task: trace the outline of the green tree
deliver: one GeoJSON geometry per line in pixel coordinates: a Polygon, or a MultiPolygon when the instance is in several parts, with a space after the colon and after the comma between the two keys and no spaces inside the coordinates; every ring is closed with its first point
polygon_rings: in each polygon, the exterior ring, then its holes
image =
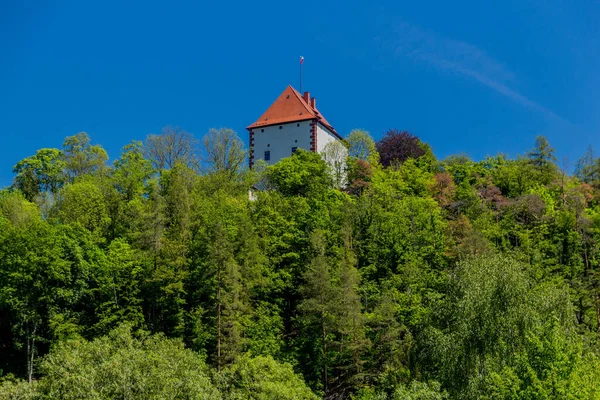
{"type": "Polygon", "coordinates": [[[91,293],[91,265],[98,264],[102,261],[102,254],[95,244],[91,234],[82,227],[54,226],[40,220],[21,226],[12,226],[4,219],[0,219],[2,226],[0,240],[0,307],[8,318],[13,336],[11,345],[17,349],[19,357],[27,361],[20,365],[26,365],[26,375],[29,380],[33,379],[37,356],[44,353],[50,341],[79,334],[83,332],[82,321],[92,317],[93,304],[91,293]]]}
{"type": "Polygon", "coordinates": [[[331,340],[335,322],[333,311],[336,297],[336,291],[332,284],[332,279],[329,269],[328,261],[325,255],[325,247],[323,233],[316,230],[311,237],[311,245],[315,254],[304,276],[305,283],[301,288],[303,299],[298,308],[305,316],[307,326],[316,334],[312,334],[308,337],[316,339],[315,347],[319,345],[316,352],[317,362],[313,361],[320,369],[322,389],[327,393],[330,376],[331,361],[329,356],[331,340]]]}
{"type": "Polygon", "coordinates": [[[536,137],[535,146],[532,150],[529,151],[527,155],[530,163],[541,175],[541,181],[545,184],[550,183],[558,171],[558,169],[555,163],[556,160],[555,151],[550,145],[546,137],[540,135],[536,137]]]}
{"type": "Polygon", "coordinates": [[[35,155],[24,159],[20,161],[14,166],[13,171],[16,175],[14,183],[15,187],[22,191],[27,199],[32,202],[40,200],[40,196],[46,193],[55,196],[65,181],[64,171],[65,165],[63,159],[62,153],[59,149],[45,148],[37,151],[35,155]]]}
{"type": "Polygon", "coordinates": [[[336,287],[336,297],[333,302],[332,310],[334,321],[334,330],[336,334],[334,347],[337,351],[333,356],[332,364],[335,369],[335,378],[333,383],[336,387],[335,391],[340,394],[351,391],[360,386],[365,381],[364,366],[365,362],[364,357],[370,344],[366,336],[366,319],[363,313],[359,290],[360,286],[360,274],[356,267],[356,259],[352,246],[352,237],[350,227],[346,224],[343,228],[343,247],[338,269],[339,278],[336,287]]]}
{"type": "Polygon", "coordinates": [[[0,379],[0,399],[15,400],[30,400],[39,399],[39,394],[37,388],[37,384],[15,379],[11,377],[8,377],[4,379],[0,379]]]}
{"type": "Polygon", "coordinates": [[[242,277],[239,266],[233,256],[233,250],[225,235],[226,234],[222,227],[217,224],[214,240],[211,251],[211,262],[216,273],[217,341],[217,366],[219,370],[225,365],[231,363],[243,350],[244,316],[249,312],[247,298],[242,282],[242,277]]]}
{"type": "Polygon", "coordinates": [[[347,150],[346,145],[339,141],[334,141],[326,144],[321,154],[321,155],[328,165],[333,182],[333,186],[337,188],[341,188],[346,186],[347,150]]]}
{"type": "Polygon", "coordinates": [[[269,167],[267,174],[268,181],[271,186],[283,194],[289,196],[304,196],[309,197],[322,196],[328,189],[332,187],[332,179],[328,172],[328,167],[325,161],[317,154],[299,149],[292,157],[283,159],[274,165],[269,167]]]}
{"type": "Polygon", "coordinates": [[[145,193],[145,186],[153,171],[150,160],[146,159],[143,154],[143,144],[139,141],[134,141],[123,147],[120,158],[114,161],[113,181],[118,192],[123,196],[125,201],[132,201],[145,193]]]}
{"type": "Polygon", "coordinates": [[[233,178],[239,174],[246,159],[246,153],[243,148],[243,144],[236,133],[232,129],[222,128],[220,129],[212,129],[205,135],[203,139],[206,155],[206,160],[208,164],[208,168],[210,172],[219,173],[224,173],[233,178]]]}
{"type": "Polygon", "coordinates": [[[576,165],[575,176],[583,182],[588,184],[593,183],[600,181],[600,159],[594,157],[592,146],[590,146],[587,151],[586,154],[579,159],[576,165]]]}
{"type": "Polygon", "coordinates": [[[168,339],[161,335],[151,336],[143,333],[133,334],[129,326],[124,325],[114,330],[110,334],[88,342],[84,340],[69,341],[58,344],[42,363],[43,377],[39,383],[39,390],[45,398],[78,399],[89,399],[218,399],[222,397],[210,381],[207,367],[198,355],[186,349],[180,341],[168,339]]]}
{"type": "Polygon", "coordinates": [[[430,382],[428,383],[416,381],[412,381],[409,385],[402,385],[395,389],[392,398],[394,400],[443,400],[448,398],[447,393],[441,390],[439,382],[430,382]]]}
{"type": "Polygon", "coordinates": [[[143,216],[148,205],[149,189],[154,170],[150,161],[144,157],[142,143],[138,141],[134,141],[123,147],[120,158],[114,161],[114,167],[111,172],[109,181],[110,187],[103,186],[107,207],[111,222],[107,230],[111,239],[123,236],[127,237],[133,243],[139,240],[141,235],[143,216]]]}
{"type": "Polygon", "coordinates": [[[14,226],[24,226],[41,218],[40,211],[35,204],[25,199],[24,195],[18,191],[0,190],[0,216],[4,217],[14,226]]]}
{"type": "Polygon", "coordinates": [[[172,168],[178,163],[185,165],[190,168],[197,169],[199,165],[196,153],[197,149],[198,141],[193,135],[178,127],[167,126],[163,128],[160,134],[151,134],[147,136],[144,146],[144,156],[151,161],[154,168],[159,171],[172,168]]]}
{"type": "Polygon", "coordinates": [[[253,358],[247,355],[239,359],[222,373],[220,378],[223,383],[224,398],[231,400],[240,400],[244,399],[261,400],[316,400],[317,396],[308,388],[300,376],[296,375],[290,365],[286,363],[279,363],[272,358],[262,356],[253,358]]]}
{"type": "Polygon", "coordinates": [[[0,277],[0,307],[11,322],[11,328],[14,338],[13,344],[22,354],[26,367],[26,375],[30,383],[33,378],[35,361],[38,354],[38,344],[48,339],[44,328],[49,306],[56,284],[52,285],[47,284],[53,276],[64,281],[67,277],[62,275],[66,263],[61,259],[56,242],[53,238],[53,230],[42,221],[20,228],[13,227],[4,219],[0,219],[0,277]]]}
{"type": "Polygon", "coordinates": [[[99,145],[91,145],[91,141],[86,132],[80,132],[77,135],[66,137],[63,143],[63,157],[65,169],[65,173],[68,179],[72,182],[76,178],[85,175],[99,173],[105,170],[107,160],[108,156],[105,150],[99,145]]]}
{"type": "Polygon", "coordinates": [[[123,323],[128,323],[137,328],[143,327],[144,319],[142,307],[141,288],[142,281],[146,273],[143,261],[124,239],[116,239],[109,245],[105,262],[97,273],[98,288],[96,293],[98,306],[96,312],[98,321],[95,327],[94,332],[105,333],[123,323]]]}
{"type": "Polygon", "coordinates": [[[349,135],[345,139],[348,144],[348,156],[360,160],[365,161],[371,164],[376,164],[379,160],[379,153],[377,152],[376,145],[369,132],[360,129],[356,129],[351,131],[349,135]]]}
{"type": "Polygon", "coordinates": [[[526,390],[537,390],[534,385],[566,385],[569,378],[567,372],[573,367],[567,363],[561,364],[561,357],[571,358],[578,353],[570,335],[572,309],[565,296],[564,290],[545,285],[532,287],[532,282],[523,270],[523,265],[509,258],[500,256],[490,256],[469,259],[460,263],[455,272],[448,307],[440,314],[442,331],[434,330],[428,333],[436,345],[431,353],[427,352],[432,358],[430,368],[437,369],[436,375],[455,396],[482,397],[489,386],[488,380],[508,367],[521,379],[529,379],[531,386],[526,390]],[[552,354],[555,345],[564,353],[556,358],[552,354]],[[548,371],[556,370],[558,375],[550,378],[548,371]]]}
{"type": "Polygon", "coordinates": [[[99,187],[91,181],[81,181],[65,186],[61,191],[61,199],[58,205],[58,214],[61,221],[68,224],[78,223],[90,231],[102,234],[111,222],[104,195],[99,187]]]}

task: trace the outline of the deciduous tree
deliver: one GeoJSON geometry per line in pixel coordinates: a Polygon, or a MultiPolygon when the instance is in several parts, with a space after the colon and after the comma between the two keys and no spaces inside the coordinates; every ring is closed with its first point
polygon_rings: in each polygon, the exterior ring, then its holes
{"type": "Polygon", "coordinates": [[[147,136],[144,147],[144,155],[151,161],[154,168],[159,171],[173,168],[177,162],[181,163],[192,169],[197,169],[199,165],[198,161],[197,150],[198,141],[193,135],[178,127],[167,126],[163,128],[160,134],[151,134],[147,136]]]}
{"type": "Polygon", "coordinates": [[[410,158],[419,158],[427,153],[418,137],[415,136],[407,131],[402,131],[395,129],[390,129],[384,134],[383,138],[378,141],[376,145],[377,152],[379,153],[381,164],[386,167],[395,164],[400,164],[410,158]]]}

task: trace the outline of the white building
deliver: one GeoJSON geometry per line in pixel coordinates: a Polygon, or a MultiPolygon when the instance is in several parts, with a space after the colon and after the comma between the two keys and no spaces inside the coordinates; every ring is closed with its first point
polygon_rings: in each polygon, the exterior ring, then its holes
{"type": "Polygon", "coordinates": [[[328,143],[343,139],[316,108],[316,99],[307,92],[302,95],[289,85],[284,91],[256,122],[247,127],[250,136],[249,161],[250,169],[257,160],[262,159],[269,164],[275,163],[281,159],[290,156],[298,149],[302,149],[321,153],[328,143]]]}

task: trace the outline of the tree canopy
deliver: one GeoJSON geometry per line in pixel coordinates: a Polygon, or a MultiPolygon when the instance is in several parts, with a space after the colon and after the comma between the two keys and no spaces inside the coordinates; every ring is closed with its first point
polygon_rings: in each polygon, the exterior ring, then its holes
{"type": "Polygon", "coordinates": [[[351,131],[343,147],[320,154],[301,150],[273,165],[257,163],[249,171],[242,142],[231,129],[211,130],[202,141],[181,129],[169,128],[143,142],[130,142],[110,165],[105,150],[83,133],[66,138],[62,148],[43,148],[15,165],[13,186],[0,190],[0,398],[39,399],[150,399],[154,398],[267,399],[600,399],[600,161],[591,150],[582,157],[574,175],[557,167],[554,150],[545,137],[536,138],[533,150],[513,158],[501,154],[476,161],[460,154],[437,160],[428,144],[406,131],[390,130],[377,143],[364,131],[351,131]]]}

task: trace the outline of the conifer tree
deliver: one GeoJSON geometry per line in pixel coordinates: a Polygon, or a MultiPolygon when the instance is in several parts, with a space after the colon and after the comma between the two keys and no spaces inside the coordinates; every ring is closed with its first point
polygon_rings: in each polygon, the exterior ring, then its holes
{"type": "Polygon", "coordinates": [[[308,267],[303,276],[305,283],[300,289],[303,299],[298,308],[305,316],[308,326],[315,330],[312,334],[320,341],[320,349],[315,361],[321,372],[321,382],[323,390],[327,393],[329,380],[330,361],[329,357],[331,337],[335,323],[333,310],[337,299],[336,290],[332,284],[332,279],[327,258],[325,254],[325,241],[323,232],[317,230],[311,235],[310,242],[314,254],[308,267]]]}

